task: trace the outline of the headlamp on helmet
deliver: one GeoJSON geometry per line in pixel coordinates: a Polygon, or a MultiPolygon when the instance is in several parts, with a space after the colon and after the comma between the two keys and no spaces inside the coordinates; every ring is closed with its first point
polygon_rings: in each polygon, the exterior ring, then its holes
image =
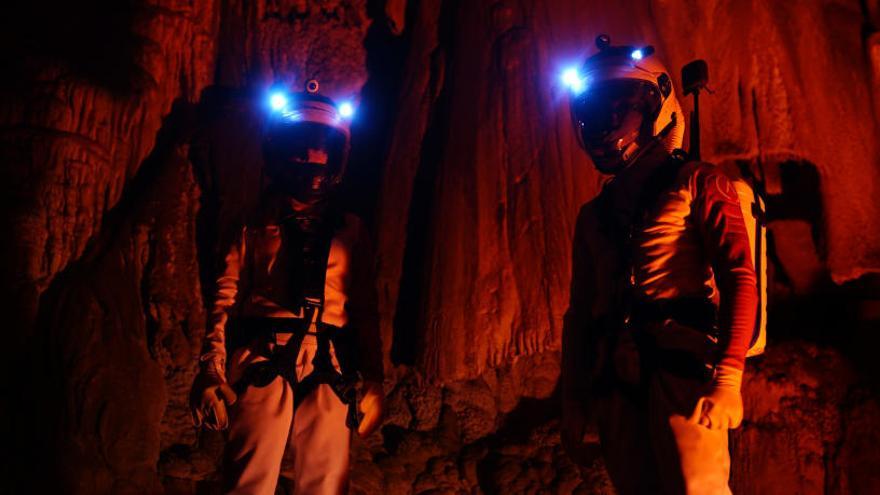
{"type": "Polygon", "coordinates": [[[295,120],[301,117],[296,111],[297,103],[297,97],[306,100],[310,99],[308,95],[313,95],[315,100],[322,100],[327,103],[335,109],[336,118],[341,121],[351,121],[355,114],[356,110],[354,103],[349,100],[343,101],[337,105],[331,99],[318,95],[319,85],[318,81],[313,79],[307,82],[305,88],[305,92],[297,93],[293,95],[289,94],[286,90],[278,88],[271,90],[268,96],[268,105],[272,118],[285,118],[289,120],[295,120]]]}

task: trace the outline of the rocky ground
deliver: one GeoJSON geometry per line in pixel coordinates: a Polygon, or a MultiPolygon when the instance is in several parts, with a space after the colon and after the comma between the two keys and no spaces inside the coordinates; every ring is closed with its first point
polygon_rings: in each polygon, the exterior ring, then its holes
{"type": "MultiPolygon", "coordinates": [[[[440,386],[428,383],[407,369],[390,385],[389,414],[381,433],[357,443],[353,456],[352,492],[366,494],[610,494],[614,492],[597,451],[592,465],[577,467],[567,458],[560,445],[557,400],[554,393],[557,356],[553,353],[524,361],[477,379],[440,386]],[[519,392],[526,398],[516,401],[519,392]]],[[[868,494],[880,491],[880,473],[870,467],[880,461],[880,402],[856,381],[855,374],[840,353],[798,341],[771,346],[766,355],[752,361],[745,385],[747,420],[732,436],[733,454],[732,485],[735,493],[764,494],[868,494]]],[[[223,437],[215,433],[204,433],[191,445],[180,445],[165,451],[159,467],[168,493],[211,493],[217,489],[216,468],[223,437]]],[[[289,479],[282,478],[278,493],[289,493],[289,479]]]]}

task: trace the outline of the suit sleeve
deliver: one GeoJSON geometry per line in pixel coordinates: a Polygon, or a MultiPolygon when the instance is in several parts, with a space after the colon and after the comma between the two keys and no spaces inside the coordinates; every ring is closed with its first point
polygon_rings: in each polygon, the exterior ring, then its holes
{"type": "Polygon", "coordinates": [[[241,269],[245,258],[245,229],[242,229],[239,237],[232,243],[225,256],[220,268],[220,273],[216,281],[214,296],[209,317],[209,325],[200,360],[208,369],[217,373],[221,376],[225,376],[226,358],[226,328],[229,318],[230,309],[234,306],[238,294],[241,269]]]}
{"type": "Polygon", "coordinates": [[[362,223],[358,221],[358,233],[352,257],[352,286],[349,307],[351,323],[357,334],[358,355],[361,373],[365,381],[381,382],[384,378],[383,351],[379,323],[376,282],[374,264],[375,260],[373,248],[368,233],[362,223]]]}
{"type": "Polygon", "coordinates": [[[696,211],[707,255],[712,267],[720,296],[720,309],[719,314],[721,354],[718,364],[744,369],[745,358],[754,330],[758,305],[756,276],[751,257],[752,246],[745,225],[736,191],[729,178],[713,166],[707,166],[696,174],[696,211]]]}

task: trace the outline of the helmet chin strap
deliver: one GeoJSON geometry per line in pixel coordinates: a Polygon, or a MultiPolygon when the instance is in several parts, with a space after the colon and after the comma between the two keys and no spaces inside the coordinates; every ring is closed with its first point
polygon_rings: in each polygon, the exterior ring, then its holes
{"type": "Polygon", "coordinates": [[[623,151],[621,157],[625,163],[632,163],[632,161],[640,155],[642,147],[639,146],[637,140],[633,140],[623,151]]]}
{"type": "Polygon", "coordinates": [[[677,122],[677,114],[673,113],[669,123],[645,145],[637,148],[631,159],[627,160],[628,166],[629,166],[635,163],[650,150],[654,149],[654,147],[660,144],[674,128],[677,122]]]}
{"type": "Polygon", "coordinates": [[[291,209],[295,216],[303,216],[307,217],[314,216],[320,216],[326,211],[330,202],[330,192],[325,192],[321,194],[316,194],[310,197],[300,197],[290,194],[291,209]]]}
{"type": "Polygon", "coordinates": [[[326,226],[328,222],[333,223],[333,211],[335,211],[330,203],[329,198],[322,198],[316,202],[310,203],[305,203],[290,196],[290,209],[288,214],[283,217],[282,221],[291,221],[295,223],[301,232],[311,235],[317,232],[326,226]]]}

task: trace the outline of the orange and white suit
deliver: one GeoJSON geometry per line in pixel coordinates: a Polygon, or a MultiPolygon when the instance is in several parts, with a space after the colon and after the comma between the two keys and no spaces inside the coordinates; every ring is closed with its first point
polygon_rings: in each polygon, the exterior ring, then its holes
{"type": "MultiPolygon", "coordinates": [[[[274,494],[285,449],[293,449],[295,488],[301,494],[338,494],[347,491],[351,431],[346,425],[347,407],[326,384],[319,385],[294,412],[294,393],[287,381],[278,375],[268,386],[246,388],[229,410],[229,433],[223,468],[225,489],[234,494],[274,494]]],[[[225,376],[230,384],[237,382],[247,366],[261,360],[277,346],[284,346],[292,334],[280,332],[272,339],[257,335],[230,355],[226,356],[227,324],[233,316],[245,322],[253,318],[296,318],[304,316],[287,289],[293,264],[285,254],[282,229],[276,221],[245,227],[239,240],[230,247],[219,276],[202,363],[225,376]]],[[[357,217],[346,213],[333,233],[326,270],[322,322],[357,334],[355,341],[358,352],[359,370],[365,382],[382,382],[383,373],[373,270],[374,258],[365,227],[357,217]]],[[[305,335],[295,363],[296,375],[300,380],[311,372],[313,359],[317,347],[315,335],[305,335]]],[[[249,330],[246,324],[236,330],[243,332],[246,342],[249,330]]],[[[339,369],[335,350],[331,349],[334,365],[339,369]]],[[[316,325],[312,323],[309,331],[316,332],[316,325]]]]}
{"type": "Polygon", "coordinates": [[[754,331],[757,307],[756,277],[751,258],[752,250],[735,189],[723,171],[705,162],[677,163],[663,152],[618,173],[595,199],[581,207],[574,240],[570,306],[565,317],[563,336],[563,442],[576,458],[584,453],[584,436],[590,416],[597,421],[605,463],[617,490],[623,494],[728,494],[729,463],[727,426],[711,429],[698,423],[700,402],[716,385],[711,370],[724,369],[740,378],[754,331]],[[656,189],[646,202],[645,190],[656,189]]]}

